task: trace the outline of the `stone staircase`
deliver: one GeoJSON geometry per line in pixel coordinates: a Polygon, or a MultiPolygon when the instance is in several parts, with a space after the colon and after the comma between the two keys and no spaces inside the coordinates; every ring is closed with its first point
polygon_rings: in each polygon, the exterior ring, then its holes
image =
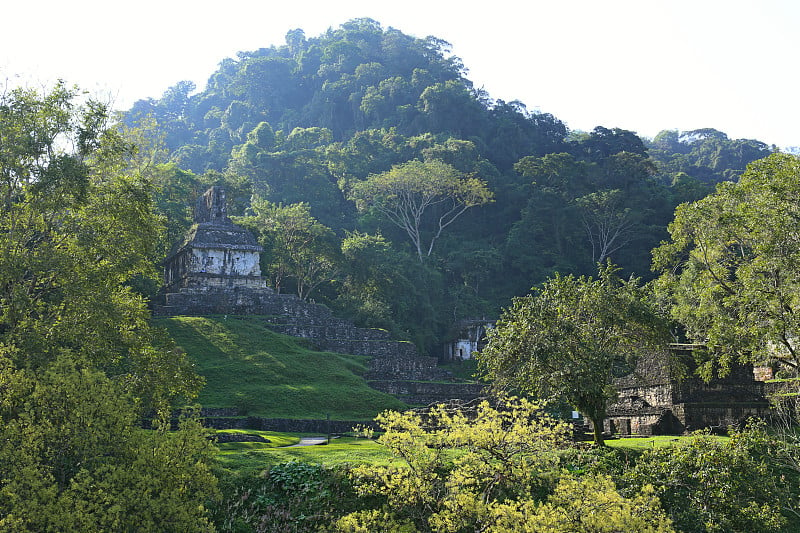
{"type": "Polygon", "coordinates": [[[419,355],[413,343],[393,340],[385,330],[360,328],[345,320],[334,317],[327,307],[302,300],[295,295],[277,294],[269,288],[247,288],[243,287],[223,288],[204,287],[200,288],[182,288],[177,292],[165,294],[162,302],[153,305],[153,315],[160,316],[249,315],[263,318],[267,326],[279,333],[307,339],[319,350],[367,356],[371,357],[369,370],[364,377],[372,388],[391,394],[408,403],[424,404],[456,398],[469,401],[482,394],[482,384],[458,382],[446,371],[438,367],[436,358],[419,355]]]}

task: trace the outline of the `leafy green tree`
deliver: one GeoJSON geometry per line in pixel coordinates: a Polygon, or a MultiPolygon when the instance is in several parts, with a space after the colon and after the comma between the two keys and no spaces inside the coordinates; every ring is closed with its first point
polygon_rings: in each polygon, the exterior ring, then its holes
{"type": "Polygon", "coordinates": [[[486,204],[492,200],[493,194],[479,178],[465,177],[448,164],[435,160],[426,162],[411,161],[394,167],[389,171],[376,175],[354,185],[353,197],[363,205],[375,208],[393,224],[405,231],[411,240],[421,262],[432,253],[435,243],[445,229],[469,208],[486,204]]]}
{"type": "Polygon", "coordinates": [[[514,268],[519,271],[522,285],[517,289],[521,292],[528,289],[532,281],[541,281],[556,271],[581,273],[589,268],[583,230],[580,226],[581,215],[575,199],[587,193],[592,165],[565,153],[556,153],[538,157],[526,157],[517,162],[514,169],[530,183],[522,188],[520,196],[527,196],[527,205],[523,204],[519,219],[512,226],[506,237],[505,254],[514,268]]]}
{"type": "Polygon", "coordinates": [[[141,430],[141,414],[154,410],[165,414],[170,406],[194,397],[201,383],[186,358],[164,335],[152,329],[144,300],[130,288],[138,277],[154,277],[153,260],[162,228],[151,204],[152,184],[135,157],[135,149],[117,129],[108,127],[107,109],[96,101],[77,102],[78,92],[60,83],[44,94],[28,89],[16,89],[0,96],[0,381],[0,523],[2,529],[43,531],[62,530],[205,530],[208,525],[203,502],[215,494],[214,479],[208,468],[214,450],[196,420],[187,419],[180,430],[170,433],[167,418],[158,423],[158,431],[141,430]]]}
{"type": "Polygon", "coordinates": [[[643,142],[634,132],[618,128],[609,129],[598,125],[590,134],[579,140],[576,147],[576,152],[594,162],[600,162],[611,156],[624,152],[646,156],[647,150],[643,142]]]}
{"type": "Polygon", "coordinates": [[[421,121],[424,125],[422,131],[444,132],[459,137],[468,137],[471,133],[480,131],[485,125],[485,111],[474,91],[460,80],[449,80],[443,83],[438,83],[428,86],[420,95],[417,107],[422,113],[421,121]]]}
{"type": "Polygon", "coordinates": [[[341,245],[343,260],[343,268],[341,274],[341,285],[336,303],[337,307],[360,324],[368,327],[381,328],[398,333],[400,327],[393,317],[410,316],[412,306],[406,306],[408,295],[414,292],[413,285],[404,271],[404,262],[402,257],[383,236],[358,233],[350,233],[344,238],[341,245]]]}
{"type": "Polygon", "coordinates": [[[638,493],[627,499],[620,494],[611,478],[606,476],[588,476],[581,478],[565,476],[560,479],[553,493],[543,505],[534,505],[530,502],[498,505],[493,511],[498,518],[496,525],[488,530],[505,533],[564,533],[581,532],[604,533],[629,532],[652,533],[675,533],[671,521],[665,514],[651,486],[646,486],[638,493]]]}
{"type": "Polygon", "coordinates": [[[263,122],[248,134],[248,141],[236,149],[225,173],[226,176],[243,178],[252,184],[252,193],[275,204],[308,203],[314,216],[328,225],[339,227],[344,224],[344,218],[354,210],[346,204],[343,195],[329,171],[326,154],[327,146],[332,140],[329,130],[322,128],[296,128],[286,137],[280,131],[271,136],[269,125],[263,122]]]}
{"type": "Polygon", "coordinates": [[[167,256],[171,247],[177,242],[181,241],[193,222],[193,206],[197,198],[205,192],[200,177],[191,172],[182,170],[173,163],[163,165],[158,165],[153,174],[154,190],[154,208],[165,218],[166,231],[160,244],[162,258],[167,256]]]}
{"type": "Polygon", "coordinates": [[[659,133],[651,142],[647,143],[648,151],[658,166],[662,180],[666,183],[674,181],[679,173],[687,174],[706,186],[712,186],[722,181],[735,181],[743,172],[748,164],[769,155],[775,148],[755,140],[743,139],[731,139],[723,132],[709,128],[688,131],[666,130],[659,133]]]}
{"type": "Polygon", "coordinates": [[[293,461],[272,466],[268,470],[249,473],[233,472],[221,480],[223,499],[213,506],[213,519],[218,531],[227,532],[250,531],[279,531],[283,533],[301,533],[310,531],[331,530],[327,527],[337,518],[360,506],[345,469],[293,461]]]}
{"type": "MultiPolygon", "coordinates": [[[[531,180],[530,186],[521,190],[527,191],[528,202],[508,235],[507,252],[514,265],[531,274],[529,279],[540,280],[554,271],[586,273],[596,264],[610,258],[628,271],[635,272],[646,269],[648,264],[642,260],[646,252],[660,241],[671,209],[670,195],[665,186],[652,179],[653,165],[645,155],[623,151],[608,155],[597,156],[594,163],[566,153],[548,154],[541,158],[525,157],[515,165],[516,172],[531,180]]],[[[613,143],[603,148],[599,153],[625,146],[613,143]]]]}
{"type": "Polygon", "coordinates": [[[387,412],[380,415],[377,420],[384,432],[378,440],[400,461],[400,465],[356,467],[354,472],[358,490],[362,494],[384,494],[387,499],[387,509],[397,518],[410,520],[422,531],[459,531],[465,528],[477,529],[490,523],[491,507],[496,500],[532,498],[548,489],[547,475],[553,473],[558,461],[554,448],[565,439],[566,426],[543,415],[539,406],[523,400],[506,401],[504,410],[496,410],[486,402],[480,404],[473,420],[457,410],[450,411],[440,404],[427,414],[387,412]],[[453,461],[452,469],[448,467],[452,450],[464,450],[453,461]]]}
{"type": "Polygon", "coordinates": [[[800,363],[796,340],[800,337],[800,304],[797,300],[800,258],[797,237],[800,232],[797,197],[800,193],[800,158],[785,154],[774,154],[750,165],[737,184],[726,182],[718,185],[716,192],[699,201],[680,205],[669,228],[672,240],[654,251],[654,267],[661,271],[660,285],[672,297],[672,316],[685,326],[687,336],[693,341],[705,344],[707,358],[699,370],[708,378],[716,368],[724,375],[734,360],[751,361],[773,360],[795,371],[800,363]]]}
{"type": "Polygon", "coordinates": [[[478,241],[464,241],[455,237],[447,241],[459,240],[461,242],[448,242],[446,247],[447,253],[443,259],[442,268],[448,277],[448,286],[452,287],[449,292],[453,298],[452,307],[454,316],[465,317],[495,316],[496,311],[488,300],[492,295],[492,282],[500,270],[502,262],[502,257],[498,250],[489,244],[478,241]]]}
{"type": "MultiPolygon", "coordinates": [[[[0,433],[0,529],[16,531],[109,531],[113,530],[162,531],[211,531],[204,503],[216,496],[216,480],[209,469],[216,452],[206,431],[195,418],[182,420],[178,431],[170,431],[169,415],[156,421],[155,430],[141,429],[134,399],[125,388],[71,353],[65,353],[37,373],[4,365],[0,379],[4,392],[0,415],[3,424],[0,433]]],[[[8,358],[1,357],[0,362],[8,363],[8,358]]]]}
{"type": "Polygon", "coordinates": [[[498,99],[491,108],[487,125],[490,130],[485,138],[489,148],[487,156],[502,169],[508,169],[525,156],[540,157],[550,153],[557,153],[565,151],[566,126],[551,114],[530,112],[521,101],[506,102],[498,99]]]}
{"type": "Polygon", "coordinates": [[[383,236],[354,232],[346,235],[342,242],[342,266],[339,274],[338,295],[331,305],[344,315],[349,317],[362,326],[387,329],[394,335],[414,342],[423,354],[438,349],[437,339],[441,337],[442,329],[448,326],[440,313],[443,288],[442,276],[432,268],[419,262],[416,257],[402,250],[398,250],[383,236]]]}
{"type": "Polygon", "coordinates": [[[265,249],[265,255],[268,259],[265,263],[275,289],[279,292],[283,288],[286,278],[293,279],[299,298],[305,299],[322,284],[330,282],[338,270],[340,262],[338,244],[332,231],[312,217],[308,205],[303,203],[286,206],[272,204],[255,196],[252,202],[253,216],[244,218],[242,222],[254,229],[260,234],[259,240],[265,249]]]}
{"type": "Polygon", "coordinates": [[[660,319],[647,303],[637,279],[621,280],[616,275],[611,264],[601,267],[598,279],[556,275],[547,281],[531,295],[514,299],[512,306],[504,311],[496,326],[488,332],[488,344],[479,356],[479,370],[499,389],[513,388],[540,397],[566,400],[592,421],[595,444],[603,445],[602,428],[608,402],[617,398],[612,382],[616,373],[626,368],[637,355],[664,342],[665,332],[660,319]]]}
{"type": "Polygon", "coordinates": [[[592,262],[597,263],[603,263],[615,252],[629,244],[632,238],[632,231],[638,221],[638,213],[625,205],[624,193],[618,189],[597,191],[579,198],[575,201],[580,210],[582,222],[590,243],[592,252],[592,262]]]}

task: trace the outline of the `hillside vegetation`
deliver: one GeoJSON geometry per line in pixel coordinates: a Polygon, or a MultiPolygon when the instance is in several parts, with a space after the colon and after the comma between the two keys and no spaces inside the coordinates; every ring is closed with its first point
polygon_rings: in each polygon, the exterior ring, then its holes
{"type": "Polygon", "coordinates": [[[151,142],[158,207],[169,223],[161,254],[191,225],[191,205],[209,184],[226,186],[231,214],[257,234],[265,250],[262,264],[272,287],[326,303],[338,314],[365,326],[383,328],[417,344],[423,353],[434,354],[459,320],[498,316],[500,309],[554,273],[594,274],[597,262],[610,259],[627,273],[650,277],[650,251],[667,237],[666,227],[677,204],[706,196],[718,181],[736,180],[749,162],[768,155],[772,148],[755,140],[729,138],[711,127],[688,132],[664,131],[651,141],[610,125],[600,125],[590,132],[571,131],[552,114],[528,110],[522,102],[496,100],[472,84],[460,59],[451,55],[448,43],[435,37],[417,38],[369,19],[355,19],[313,38],[297,28],[286,33],[286,44],[237,53],[237,57],[224,59],[201,91],[189,82],[178,82],[159,99],[139,100],[125,115],[127,125],[141,128],[151,142]]]}
{"type": "Polygon", "coordinates": [[[369,388],[361,376],[366,369],[367,357],[315,351],[303,345],[301,340],[272,332],[256,317],[173,317],[155,320],[155,324],[165,328],[194,364],[196,370],[206,381],[198,400],[204,407],[238,407],[242,414],[281,418],[324,418],[329,414],[332,419],[351,420],[369,420],[384,409],[403,409],[404,405],[393,397],[369,388]]]}
{"type": "MultiPolygon", "coordinates": [[[[106,106],[59,82],[52,90],[10,89],[0,95],[0,433],[0,531],[520,531],[552,526],[552,531],[796,531],[800,506],[800,447],[796,433],[751,423],[722,442],[702,434],[683,445],[650,449],[637,457],[572,444],[570,428],[544,414],[540,405],[509,397],[500,412],[486,403],[471,417],[451,411],[384,413],[379,443],[410,468],[397,469],[367,440],[331,444],[345,458],[379,463],[332,469],[293,461],[241,477],[225,468],[256,468],[261,454],[248,444],[213,471],[215,448],[196,411],[186,413],[173,425],[171,412],[196,400],[205,379],[206,406],[239,406],[253,415],[367,418],[398,402],[369,389],[361,378],[366,359],[311,351],[304,342],[272,334],[254,316],[157,319],[185,350],[152,324],[144,295],[156,290],[157,263],[190,222],[188,201],[210,184],[225,184],[234,200],[231,213],[256,233],[265,250],[262,261],[273,288],[326,302],[339,313],[411,338],[431,352],[460,318],[487,315],[555,270],[578,274],[605,257],[629,272],[642,272],[676,202],[703,197],[714,180],[731,178],[710,195],[677,208],[668,241],[656,251],[657,290],[632,301],[597,299],[588,278],[577,278],[585,306],[569,305],[573,284],[551,285],[555,303],[577,311],[607,307],[564,321],[557,313],[521,316],[521,324],[546,315],[556,319],[535,330],[545,342],[618,316],[647,318],[636,304],[659,305],[693,341],[704,341],[709,372],[735,361],[757,362],[766,357],[793,378],[800,363],[794,340],[800,337],[799,158],[777,153],[738,169],[764,147],[753,141],[733,141],[709,129],[655,139],[661,153],[631,132],[600,127],[588,133],[560,131],[555,146],[533,132],[560,130],[558,121],[491,100],[471,87],[441,41],[414,39],[362,19],[313,39],[291,31],[285,45],[224,62],[206,93],[176,92],[151,105],[138,130],[113,126],[106,106]],[[362,94],[346,81],[377,71],[362,94]],[[394,92],[385,75],[420,92],[394,92]],[[425,206],[413,219],[403,219],[403,206],[425,206]],[[381,124],[366,104],[372,94],[381,124]],[[299,85],[283,86],[280,74],[299,85]]],[[[581,358],[607,376],[617,362],[598,355],[619,345],[606,342],[581,358]]],[[[519,353],[527,379],[554,371],[519,353]]],[[[281,461],[321,455],[321,450],[277,450],[281,461]]],[[[588,386],[602,381],[586,372],[588,386]]],[[[542,396],[559,399],[553,387],[542,396]]]]}

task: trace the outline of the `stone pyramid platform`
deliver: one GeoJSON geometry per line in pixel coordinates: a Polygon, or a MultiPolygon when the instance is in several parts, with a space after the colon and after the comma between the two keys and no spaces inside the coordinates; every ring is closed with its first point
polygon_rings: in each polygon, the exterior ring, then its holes
{"type": "Polygon", "coordinates": [[[480,396],[483,388],[481,384],[456,382],[449,373],[437,366],[437,358],[419,355],[413,343],[391,339],[388,331],[356,327],[351,322],[335,317],[327,307],[302,300],[295,295],[279,294],[267,288],[254,289],[245,287],[192,287],[165,294],[163,302],[152,307],[154,316],[185,316],[240,315],[262,318],[267,326],[277,332],[309,340],[318,350],[367,356],[371,357],[369,372],[364,376],[370,386],[413,404],[423,404],[455,398],[467,400],[480,396]]]}
{"type": "Polygon", "coordinates": [[[160,300],[152,304],[154,316],[182,316],[237,315],[261,317],[269,327],[277,332],[310,340],[319,350],[370,356],[370,369],[365,377],[373,388],[392,394],[409,403],[427,403],[455,398],[468,400],[480,395],[483,386],[472,383],[455,383],[449,373],[438,367],[436,358],[420,356],[412,343],[394,340],[383,330],[359,328],[347,321],[334,317],[329,309],[321,305],[305,301],[294,295],[279,294],[268,288],[261,274],[259,257],[262,249],[247,230],[233,223],[227,216],[224,189],[213,187],[198,199],[195,210],[195,222],[182,242],[178,242],[164,264],[165,288],[160,300]]]}

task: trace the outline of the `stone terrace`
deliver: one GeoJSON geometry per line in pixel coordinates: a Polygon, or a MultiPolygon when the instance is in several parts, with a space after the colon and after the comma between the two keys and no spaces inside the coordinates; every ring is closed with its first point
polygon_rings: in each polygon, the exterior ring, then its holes
{"type": "Polygon", "coordinates": [[[302,300],[294,295],[277,294],[267,286],[261,274],[259,255],[261,248],[247,230],[236,225],[227,217],[224,189],[213,186],[198,200],[195,211],[195,223],[186,236],[165,262],[165,291],[160,302],[153,302],[153,315],[161,316],[245,315],[263,317],[269,327],[280,333],[308,339],[320,350],[370,356],[370,369],[365,377],[373,388],[393,394],[410,403],[418,403],[420,399],[436,401],[453,398],[470,399],[480,394],[481,387],[472,383],[454,384],[449,373],[437,367],[437,358],[420,356],[412,343],[392,340],[386,331],[360,328],[347,321],[334,317],[328,308],[302,300]],[[415,382],[427,382],[425,387],[415,382]]]}
{"type": "Polygon", "coordinates": [[[261,317],[269,327],[277,332],[310,340],[318,350],[370,356],[370,371],[364,376],[372,387],[391,394],[410,403],[424,403],[453,398],[470,399],[480,395],[483,386],[472,383],[454,383],[449,373],[438,367],[436,357],[420,356],[411,342],[392,340],[386,330],[359,328],[348,321],[334,317],[328,307],[304,301],[294,295],[278,294],[268,288],[256,289],[241,287],[227,288],[207,287],[203,288],[183,288],[176,292],[165,294],[162,305],[154,305],[153,312],[156,316],[248,315],[261,317]]]}

